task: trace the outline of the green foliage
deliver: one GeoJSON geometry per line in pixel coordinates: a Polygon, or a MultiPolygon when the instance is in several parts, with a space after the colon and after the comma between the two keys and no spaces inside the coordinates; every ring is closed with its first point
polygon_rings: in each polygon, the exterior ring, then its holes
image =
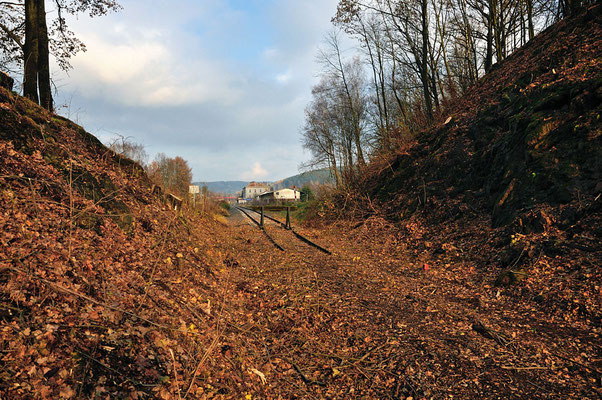
{"type": "Polygon", "coordinates": [[[301,191],[301,201],[310,201],[314,199],[315,197],[313,191],[309,185],[305,185],[301,188],[300,193],[301,191]]]}

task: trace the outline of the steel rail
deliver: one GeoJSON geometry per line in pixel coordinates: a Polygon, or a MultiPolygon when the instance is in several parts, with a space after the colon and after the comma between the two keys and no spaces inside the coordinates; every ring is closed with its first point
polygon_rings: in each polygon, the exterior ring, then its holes
{"type": "Polygon", "coordinates": [[[282,251],[286,250],[276,242],[275,241],[266,231],[263,227],[261,227],[260,223],[256,220],[244,210],[240,207],[234,207],[239,210],[256,224],[266,236],[271,243],[277,248],[282,251]]]}
{"type": "MultiPolygon", "coordinates": [[[[329,255],[333,254],[327,249],[308,239],[291,228],[290,230],[298,239],[311,246],[329,255]]],[[[268,215],[264,211],[264,217],[277,223],[284,229],[287,230],[285,224],[277,219],[272,217],[268,215]]],[[[250,208],[244,207],[237,207],[242,211],[246,210],[254,212],[258,214],[262,214],[260,212],[250,208]]],[[[260,224],[255,221],[258,225],[260,224]]],[[[253,217],[248,216],[251,218],[253,217]]]]}
{"type": "MultiPolygon", "coordinates": [[[[285,227],[285,224],[277,219],[272,217],[268,215],[264,212],[264,218],[266,218],[272,221],[277,223],[283,227],[285,227]]],[[[244,207],[237,207],[240,208],[260,214],[260,212],[250,208],[244,207]]]]}

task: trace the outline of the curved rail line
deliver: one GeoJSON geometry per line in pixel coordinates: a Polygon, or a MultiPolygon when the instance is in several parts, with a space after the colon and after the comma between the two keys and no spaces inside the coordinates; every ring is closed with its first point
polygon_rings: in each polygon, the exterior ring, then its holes
{"type": "MultiPolygon", "coordinates": [[[[292,229],[290,230],[298,239],[311,246],[327,254],[331,255],[332,253],[327,249],[315,243],[298,233],[292,229]]],[[[247,213],[244,210],[252,211],[258,214],[262,214],[257,211],[250,208],[244,207],[235,207],[239,209],[255,222],[259,226],[261,225],[247,213]]],[[[272,221],[277,223],[284,229],[288,230],[285,224],[277,219],[272,217],[264,213],[264,217],[272,221]]]]}
{"type": "Polygon", "coordinates": [[[266,230],[261,227],[260,223],[256,220],[243,209],[244,208],[238,207],[234,207],[240,211],[255,223],[263,232],[271,243],[277,248],[282,251],[286,250],[276,242],[275,241],[266,231],[266,230]]]}

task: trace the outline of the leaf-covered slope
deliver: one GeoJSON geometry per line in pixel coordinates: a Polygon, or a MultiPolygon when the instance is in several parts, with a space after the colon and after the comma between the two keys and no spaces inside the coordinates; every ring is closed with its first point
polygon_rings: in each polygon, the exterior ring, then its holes
{"type": "Polygon", "coordinates": [[[175,360],[179,368],[193,371],[197,353],[204,352],[212,339],[210,326],[202,336],[194,326],[212,319],[209,302],[213,297],[215,282],[211,266],[220,265],[224,255],[214,255],[211,233],[216,222],[190,214],[183,218],[167,208],[160,196],[152,193],[150,183],[139,165],[118,156],[77,125],[49,113],[27,100],[0,88],[0,398],[110,398],[171,397],[174,382],[171,374],[175,360]]]}
{"type": "Polygon", "coordinates": [[[437,208],[440,212],[461,202],[491,214],[493,226],[505,225],[534,207],[544,204],[557,208],[574,200],[594,197],[600,193],[602,149],[601,143],[602,59],[602,7],[597,5],[578,17],[562,21],[545,31],[494,69],[463,97],[457,101],[448,114],[452,118],[446,125],[443,121],[422,135],[409,153],[398,157],[392,163],[393,175],[389,168],[369,179],[371,188],[391,213],[408,215],[420,210],[437,208]]]}
{"type": "Polygon", "coordinates": [[[602,145],[601,141],[602,125],[602,5],[595,5],[581,15],[560,22],[546,30],[494,69],[463,97],[457,100],[432,128],[418,135],[415,142],[402,154],[372,163],[356,191],[329,199],[316,207],[317,215],[332,215],[340,220],[358,217],[353,229],[393,222],[401,243],[430,264],[445,269],[458,262],[457,274],[467,274],[466,265],[475,265],[488,287],[496,286],[517,300],[561,318],[567,314],[581,316],[588,327],[600,328],[601,320],[599,260],[602,256],[602,145]]]}

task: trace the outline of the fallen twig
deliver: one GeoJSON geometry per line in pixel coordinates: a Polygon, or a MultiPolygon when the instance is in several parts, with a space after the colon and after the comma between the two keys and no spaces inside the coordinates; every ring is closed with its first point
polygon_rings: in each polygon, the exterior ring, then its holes
{"type": "Polygon", "coordinates": [[[202,336],[200,333],[171,327],[157,323],[148,319],[123,309],[101,302],[81,293],[75,291],[34,275],[27,274],[27,272],[17,268],[11,267],[6,268],[29,276],[47,285],[56,290],[73,295],[100,306],[106,307],[115,311],[121,312],[134,318],[136,318],[160,329],[169,330],[189,335],[202,336]]]}
{"type": "Polygon", "coordinates": [[[308,378],[307,377],[295,363],[289,362],[293,367],[295,371],[299,374],[304,383],[309,386],[313,384],[324,387],[326,386],[326,383],[312,380],[308,378]]]}
{"type": "Polygon", "coordinates": [[[509,341],[500,334],[490,329],[485,326],[479,321],[472,324],[472,329],[486,338],[491,339],[495,341],[499,344],[503,346],[507,346],[509,341]]]}
{"type": "Polygon", "coordinates": [[[601,376],[602,376],[602,372],[598,370],[595,368],[589,366],[577,361],[571,359],[560,355],[555,353],[549,353],[554,356],[582,367],[596,373],[601,376]]]}
{"type": "Polygon", "coordinates": [[[222,334],[218,333],[205,352],[203,356],[197,365],[194,371],[192,376],[191,381],[184,396],[184,399],[186,399],[195,381],[198,371],[207,359],[209,355],[213,350],[217,344],[218,341],[222,334]]]}
{"type": "Polygon", "coordinates": [[[553,367],[539,366],[528,366],[524,367],[508,366],[501,366],[502,369],[509,370],[521,371],[532,370],[551,370],[558,369],[561,367],[557,367],[551,366],[553,367]]]}
{"type": "Polygon", "coordinates": [[[217,333],[215,337],[203,355],[203,356],[197,365],[194,371],[189,385],[183,398],[186,399],[195,381],[197,373],[217,344],[219,339],[221,338],[220,326],[221,324],[221,318],[223,310],[223,303],[217,318],[217,322],[216,329],[217,333]]]}
{"type": "Polygon", "coordinates": [[[173,366],[174,378],[177,389],[178,399],[181,400],[181,393],[180,388],[176,367],[176,362],[174,354],[172,350],[173,349],[169,349],[169,352],[171,356],[173,362],[173,366]]]}

